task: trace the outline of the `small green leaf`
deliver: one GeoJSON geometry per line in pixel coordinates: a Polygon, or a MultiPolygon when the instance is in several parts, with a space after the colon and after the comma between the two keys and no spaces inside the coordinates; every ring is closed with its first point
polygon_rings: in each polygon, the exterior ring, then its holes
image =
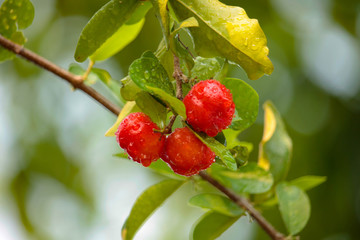
{"type": "Polygon", "coordinates": [[[80,36],[75,53],[75,60],[79,62],[83,62],[105,43],[105,42],[115,34],[121,26],[129,20],[139,4],[144,4],[142,1],[134,0],[118,1],[120,0],[111,0],[106,4],[98,11],[95,14],[90,20],[83,30],[80,36]]]}
{"type": "Polygon", "coordinates": [[[141,92],[137,94],[136,103],[136,104],[142,111],[143,112],[151,118],[153,122],[157,124],[162,130],[165,126],[167,114],[167,109],[160,103],[152,97],[149,93],[145,92],[141,92]]]}
{"type": "Polygon", "coordinates": [[[120,95],[121,93],[122,98],[128,101],[132,101],[136,100],[136,94],[142,91],[131,79],[130,76],[127,76],[121,80],[122,86],[120,90],[120,95]]]}
{"type": "Polygon", "coordinates": [[[210,174],[217,180],[221,183],[238,193],[245,193],[256,194],[263,193],[269,190],[273,184],[273,179],[270,173],[255,164],[256,163],[249,162],[248,164],[240,168],[236,171],[229,171],[222,167],[218,165],[213,165],[210,169],[210,174]]]}
{"type": "Polygon", "coordinates": [[[194,17],[189,17],[191,18],[186,19],[179,24],[178,28],[177,28],[171,33],[170,38],[173,39],[174,39],[175,36],[177,32],[183,28],[196,27],[200,26],[199,25],[197,21],[194,17]]]}
{"type": "Polygon", "coordinates": [[[228,6],[217,0],[170,0],[171,5],[175,13],[180,21],[191,17],[195,17],[199,24],[199,28],[190,28],[189,30],[194,38],[195,48],[199,54],[204,57],[209,57],[222,56],[240,65],[247,72],[249,79],[257,79],[264,74],[271,74],[273,70],[273,65],[267,56],[269,51],[266,45],[267,41],[265,36],[257,20],[248,18],[246,12],[241,7],[228,6]]]}
{"type": "Polygon", "coordinates": [[[235,159],[227,148],[219,142],[213,138],[206,135],[207,134],[198,133],[193,130],[189,127],[190,130],[205,144],[218,156],[219,156],[222,161],[225,165],[225,166],[231,170],[235,170],[237,169],[237,165],[235,159]]]}
{"type": "Polygon", "coordinates": [[[194,66],[191,71],[191,78],[196,78],[197,80],[201,80],[214,79],[218,72],[220,72],[222,68],[221,61],[223,61],[222,59],[218,58],[205,58],[198,56],[194,61],[194,66]]]}
{"type": "Polygon", "coordinates": [[[237,112],[238,116],[238,120],[233,120],[233,121],[230,127],[235,130],[242,131],[251,126],[255,121],[257,117],[259,106],[259,97],[256,91],[249,85],[243,81],[239,79],[231,78],[226,78],[221,82],[231,91],[237,112]]]}
{"type": "Polygon", "coordinates": [[[285,179],[290,165],[292,148],[292,142],[286,131],[284,124],[281,118],[279,113],[273,104],[269,101],[266,101],[263,106],[265,110],[264,123],[264,132],[262,140],[259,147],[259,159],[258,164],[266,170],[270,170],[274,178],[275,183],[285,179]]]}
{"type": "MultiPolygon", "coordinates": [[[[0,8],[0,35],[22,46],[26,41],[26,39],[21,31],[18,30],[27,28],[32,23],[34,16],[34,8],[30,0],[5,0],[2,4],[0,8]]],[[[0,62],[12,58],[16,55],[2,47],[0,47],[0,62]]]]}
{"type": "Polygon", "coordinates": [[[172,180],[165,180],[150,187],[141,194],[136,201],[125,223],[122,228],[122,239],[127,240],[133,239],[133,238],[138,230],[151,214],[173,193],[184,183],[184,181],[172,180]]]}
{"type": "Polygon", "coordinates": [[[151,169],[156,172],[168,177],[175,179],[182,180],[186,180],[187,178],[185,177],[174,173],[173,170],[162,160],[160,159],[156,161],[151,163],[152,164],[148,167],[151,169]]]}
{"type": "Polygon", "coordinates": [[[280,213],[290,235],[294,235],[300,232],[305,226],[310,216],[310,202],[308,197],[305,192],[296,186],[291,185],[285,182],[282,182],[277,185],[276,190],[277,197],[278,197],[280,213]]]}
{"type": "Polygon", "coordinates": [[[116,121],[110,129],[109,128],[105,134],[105,136],[109,136],[113,137],[123,119],[131,113],[134,112],[141,112],[141,111],[134,101],[130,101],[126,103],[122,109],[116,121]]]}
{"type": "Polygon", "coordinates": [[[227,148],[231,149],[237,146],[243,146],[247,148],[249,153],[251,153],[253,149],[253,144],[249,142],[239,141],[237,137],[238,136],[240,132],[232,129],[226,129],[222,131],[225,136],[227,144],[227,148]]]}
{"type": "Polygon", "coordinates": [[[326,181],[326,177],[324,176],[309,176],[311,175],[307,176],[300,177],[289,182],[289,184],[296,186],[301,189],[305,191],[309,190],[321,184],[326,181]]]}
{"type": "MultiPolygon", "coordinates": [[[[119,104],[121,99],[120,94],[120,83],[112,79],[111,75],[106,70],[98,68],[92,68],[89,74],[85,80],[84,82],[87,84],[91,85],[97,83],[95,82],[99,82],[103,83],[112,94],[118,102],[119,104]]],[[[69,67],[69,71],[74,74],[79,76],[83,76],[87,70],[83,69],[79,64],[72,63],[69,67]]]]}
{"type": "Polygon", "coordinates": [[[160,23],[161,28],[163,33],[163,40],[164,38],[166,45],[167,50],[169,47],[170,41],[169,43],[170,29],[170,25],[169,21],[170,21],[169,15],[167,7],[168,0],[151,0],[152,3],[154,7],[156,14],[157,17],[160,23]]]}
{"type": "Polygon", "coordinates": [[[148,86],[147,88],[149,91],[151,93],[166,103],[171,109],[185,120],[186,120],[186,113],[185,106],[182,101],[181,101],[175,97],[167,93],[163,90],[162,89],[148,86]]]}
{"type": "Polygon", "coordinates": [[[217,194],[205,193],[194,196],[188,201],[191,205],[207,209],[223,214],[227,216],[234,217],[244,214],[244,210],[242,209],[229,199],[227,197],[217,194]]]}
{"type": "Polygon", "coordinates": [[[123,49],[137,37],[141,30],[144,24],[145,20],[145,16],[148,11],[152,6],[150,2],[142,2],[142,4],[139,4],[137,8],[134,12],[130,19],[124,24],[109,38],[89,57],[94,61],[101,61],[106,59],[112,56],[123,49]]]}
{"type": "Polygon", "coordinates": [[[240,218],[240,216],[234,217],[227,216],[216,212],[208,211],[210,212],[205,213],[197,222],[193,231],[193,240],[212,240],[216,239],[232,225],[240,218]]]}
{"type": "Polygon", "coordinates": [[[147,52],[140,58],[136,60],[130,65],[129,70],[129,75],[132,80],[136,84],[144,91],[149,91],[149,87],[159,88],[163,90],[170,95],[174,95],[174,90],[166,71],[159,61],[151,52],[147,52]],[[149,56],[151,53],[154,57],[149,56]]]}

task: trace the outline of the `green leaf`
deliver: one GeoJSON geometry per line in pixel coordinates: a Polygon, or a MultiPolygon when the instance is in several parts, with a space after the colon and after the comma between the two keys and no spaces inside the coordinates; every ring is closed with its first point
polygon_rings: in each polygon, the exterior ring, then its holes
{"type": "Polygon", "coordinates": [[[194,17],[189,17],[191,18],[186,19],[180,23],[178,27],[172,32],[171,33],[170,38],[173,39],[174,39],[175,36],[177,32],[183,28],[196,27],[200,26],[199,25],[197,21],[194,17]]]}
{"type": "Polygon", "coordinates": [[[237,137],[239,135],[239,131],[236,131],[232,129],[226,129],[221,132],[225,135],[225,136],[227,144],[227,148],[231,149],[237,146],[243,146],[247,148],[249,153],[251,153],[253,149],[253,144],[249,142],[239,141],[237,137]]]}
{"type": "Polygon", "coordinates": [[[126,103],[122,109],[116,121],[113,125],[114,126],[110,127],[105,134],[105,136],[109,136],[113,137],[123,119],[131,113],[134,112],[141,112],[141,111],[134,101],[130,101],[126,103]]]}
{"type": "Polygon", "coordinates": [[[262,140],[259,147],[259,159],[258,164],[266,170],[270,170],[274,178],[275,183],[285,179],[290,165],[292,149],[292,142],[286,131],[284,124],[281,118],[279,113],[273,104],[269,101],[266,101],[263,106],[265,111],[264,122],[264,132],[262,140]]]}
{"type": "Polygon", "coordinates": [[[201,80],[214,79],[218,72],[220,72],[222,68],[221,61],[223,61],[222,59],[218,58],[204,58],[200,56],[198,56],[194,61],[194,66],[191,71],[191,78],[196,78],[197,80],[201,80]]]}
{"type": "Polygon", "coordinates": [[[231,170],[235,170],[237,169],[237,165],[235,159],[227,148],[219,142],[213,138],[206,135],[207,134],[198,133],[193,130],[189,127],[190,130],[205,144],[218,156],[219,156],[222,161],[225,165],[225,166],[231,170]]]}
{"type": "Polygon", "coordinates": [[[167,6],[168,0],[151,0],[152,3],[155,9],[156,15],[160,23],[161,28],[163,33],[163,39],[165,40],[166,48],[167,49],[169,48],[169,44],[170,44],[169,40],[170,32],[170,27],[169,20],[170,22],[169,14],[167,8],[167,6]]]}
{"type": "Polygon", "coordinates": [[[137,37],[141,30],[144,24],[145,20],[145,16],[148,11],[152,6],[150,2],[142,2],[142,4],[139,4],[137,8],[134,12],[130,19],[124,24],[109,38],[89,57],[94,61],[101,61],[106,59],[112,56],[123,49],[137,37]]]}
{"type": "Polygon", "coordinates": [[[212,210],[213,211],[223,214],[227,216],[234,217],[244,214],[244,210],[238,206],[236,204],[226,197],[218,194],[206,193],[202,193],[204,194],[200,194],[193,197],[189,200],[190,205],[212,210]]]}
{"type": "Polygon", "coordinates": [[[238,116],[238,120],[233,120],[233,121],[230,127],[235,130],[242,131],[251,126],[255,121],[257,117],[259,106],[259,97],[256,91],[249,85],[243,81],[239,79],[231,78],[226,78],[221,82],[231,91],[237,112],[238,116]]]}
{"type": "Polygon", "coordinates": [[[176,15],[181,21],[190,17],[195,17],[199,23],[199,27],[189,29],[194,39],[196,51],[203,57],[209,57],[222,56],[240,65],[247,72],[249,79],[257,79],[264,74],[271,74],[273,70],[273,65],[267,56],[269,51],[266,45],[267,41],[265,35],[256,19],[249,19],[245,11],[241,7],[228,6],[217,0],[169,0],[176,15]]]}
{"type": "Polygon", "coordinates": [[[166,103],[171,109],[185,120],[186,120],[186,111],[185,106],[182,101],[181,101],[175,97],[167,93],[163,90],[162,89],[148,86],[147,88],[149,91],[151,93],[166,103]]]}
{"type": "Polygon", "coordinates": [[[156,100],[149,94],[146,92],[141,92],[137,94],[136,103],[136,104],[142,111],[143,112],[151,118],[153,122],[157,124],[162,130],[165,126],[167,115],[167,109],[160,103],[156,100]]]}
{"type": "Polygon", "coordinates": [[[75,60],[79,62],[83,62],[105,43],[105,42],[115,34],[122,25],[128,21],[136,9],[140,4],[145,4],[141,1],[135,0],[118,1],[120,0],[111,0],[100,9],[90,20],[83,30],[80,36],[75,53],[75,60]]]}
{"type": "MultiPolygon", "coordinates": [[[[18,30],[27,28],[32,23],[34,16],[34,8],[30,0],[5,0],[0,8],[0,34],[4,37],[22,46],[26,41],[26,39],[21,31],[18,30]]],[[[2,47],[0,47],[0,62],[12,58],[16,55],[2,47]]]]}
{"type": "Polygon", "coordinates": [[[151,164],[149,167],[149,168],[158,173],[171,178],[181,180],[186,180],[187,178],[185,177],[174,173],[173,170],[162,160],[160,159],[156,161],[151,163],[151,164]]]}
{"type": "MultiPolygon", "coordinates": [[[[120,94],[120,83],[112,79],[111,75],[106,70],[98,68],[92,68],[87,78],[84,82],[87,84],[91,85],[97,83],[95,82],[99,82],[103,83],[112,94],[118,102],[119,104],[121,99],[120,94]]],[[[74,63],[69,66],[69,71],[74,74],[79,76],[83,76],[87,70],[83,69],[80,65],[74,63]]]]}
{"type": "Polygon", "coordinates": [[[130,65],[129,70],[129,75],[132,80],[140,88],[145,91],[151,92],[148,87],[158,88],[163,90],[170,95],[174,95],[174,90],[166,71],[157,58],[150,52],[145,52],[142,57],[136,60],[130,65]]]}
{"type": "Polygon", "coordinates": [[[141,194],[136,201],[125,223],[122,228],[122,239],[127,240],[133,239],[134,236],[138,230],[151,214],[173,193],[184,183],[184,181],[172,180],[165,180],[150,187],[141,194]]]}
{"type": "Polygon", "coordinates": [[[120,95],[121,93],[122,98],[128,101],[132,101],[136,100],[136,94],[142,91],[131,79],[130,76],[127,76],[121,80],[122,86],[120,90],[120,95]]]}
{"type": "Polygon", "coordinates": [[[230,217],[216,212],[212,212],[210,211],[206,213],[205,213],[197,222],[195,227],[193,231],[193,240],[212,240],[216,239],[232,225],[239,219],[239,216],[235,217],[230,217]]]}
{"type": "Polygon", "coordinates": [[[277,197],[278,197],[280,213],[290,235],[294,235],[300,232],[305,226],[310,216],[310,202],[308,197],[305,192],[296,186],[291,185],[285,182],[282,182],[277,185],[276,190],[277,197]]]}
{"type": "Polygon", "coordinates": [[[289,182],[289,184],[296,186],[301,189],[305,191],[309,190],[321,184],[326,181],[326,177],[324,176],[309,176],[311,175],[307,176],[300,177],[289,182]]]}
{"type": "Polygon", "coordinates": [[[256,163],[249,162],[248,164],[240,168],[236,171],[229,171],[218,165],[213,165],[210,169],[210,174],[217,180],[221,183],[238,193],[245,193],[256,194],[263,193],[269,190],[273,184],[273,179],[270,173],[255,164],[256,163]]]}

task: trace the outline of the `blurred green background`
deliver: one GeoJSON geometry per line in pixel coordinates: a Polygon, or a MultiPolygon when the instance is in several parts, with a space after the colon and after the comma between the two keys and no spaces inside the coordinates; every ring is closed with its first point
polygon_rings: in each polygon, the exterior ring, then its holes
{"type": "MultiPolygon", "coordinates": [[[[163,178],[135,163],[111,156],[120,151],[114,139],[104,137],[105,132],[116,119],[112,114],[81,92],[73,91],[69,85],[51,74],[20,59],[0,64],[0,240],[37,239],[91,239],[120,239],[120,230],[137,196],[149,186],[163,178]]],[[[306,175],[320,175],[329,177],[327,182],[309,192],[312,206],[311,218],[301,235],[303,239],[343,240],[360,239],[360,2],[356,0],[256,0],[252,1],[236,0],[223,0],[224,3],[242,6],[251,18],[257,18],[267,36],[271,59],[275,67],[274,73],[255,81],[248,81],[259,93],[261,103],[269,99],[273,101],[283,115],[294,146],[293,160],[288,179],[306,175]]],[[[107,0],[33,0],[36,12],[34,22],[25,32],[28,39],[27,47],[66,69],[74,61],[73,56],[80,32],[94,12],[104,4],[107,0]]],[[[143,227],[135,239],[164,239],[181,240],[188,239],[193,224],[204,211],[187,206],[187,200],[198,188],[190,183],[178,191],[143,227]]],[[[162,36],[154,12],[150,10],[143,30],[136,40],[113,58],[96,65],[109,71],[114,79],[120,79],[127,74],[128,65],[146,50],[155,50],[162,36]]],[[[269,239],[255,223],[244,217],[219,239],[269,239]]],[[[256,147],[251,156],[252,160],[257,160],[257,147],[262,135],[262,108],[255,125],[240,135],[241,139],[253,142],[256,147]]],[[[279,230],[285,231],[277,208],[263,213],[279,230]]],[[[231,67],[231,75],[246,80],[246,76],[241,68],[231,67]]]]}

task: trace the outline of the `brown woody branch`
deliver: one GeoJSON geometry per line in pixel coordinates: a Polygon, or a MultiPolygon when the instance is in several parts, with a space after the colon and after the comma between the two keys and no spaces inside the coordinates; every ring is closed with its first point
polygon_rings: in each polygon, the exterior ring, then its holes
{"type": "MultiPolygon", "coordinates": [[[[70,83],[75,89],[79,89],[83,91],[116,115],[119,115],[121,109],[108,100],[92,88],[84,84],[82,76],[77,76],[63,69],[42,57],[5,38],[0,35],[0,45],[12,52],[23,57],[27,60],[32,62],[44,69],[51,72],[70,83]]],[[[277,231],[252,205],[247,199],[235,194],[210,176],[204,172],[200,172],[199,176],[214,186],[219,190],[229,197],[232,201],[245,210],[251,215],[268,234],[273,240],[282,240],[286,239],[283,234],[277,231]]],[[[180,68],[179,59],[178,57],[174,55],[174,77],[177,83],[177,90],[176,94],[179,99],[183,98],[181,85],[184,78],[184,76],[180,68]]],[[[173,116],[173,121],[176,119],[173,116]]]]}

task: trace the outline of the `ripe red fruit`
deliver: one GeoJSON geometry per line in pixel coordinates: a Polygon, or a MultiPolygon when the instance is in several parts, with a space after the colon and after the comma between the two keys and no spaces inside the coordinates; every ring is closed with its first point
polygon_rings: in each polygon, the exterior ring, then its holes
{"type": "Polygon", "coordinates": [[[171,134],[167,138],[165,142],[163,154],[162,152],[161,157],[166,163],[168,163],[175,173],[182,175],[188,176],[193,175],[207,168],[214,162],[215,156],[211,149],[199,140],[189,129],[185,127],[186,128],[178,128],[171,134]]]}
{"type": "Polygon", "coordinates": [[[140,163],[146,167],[159,158],[165,142],[165,137],[160,133],[154,131],[154,129],[160,129],[146,114],[139,112],[129,114],[123,121],[122,121],[116,133],[115,133],[117,141],[121,147],[128,153],[130,159],[140,163]]]}
{"type": "Polygon", "coordinates": [[[205,80],[207,81],[202,81],[193,86],[193,87],[185,97],[183,101],[186,108],[187,122],[197,131],[205,132],[208,136],[213,137],[217,135],[221,131],[230,125],[235,112],[235,104],[234,104],[231,92],[223,85],[219,82],[215,80],[205,80]]]}

